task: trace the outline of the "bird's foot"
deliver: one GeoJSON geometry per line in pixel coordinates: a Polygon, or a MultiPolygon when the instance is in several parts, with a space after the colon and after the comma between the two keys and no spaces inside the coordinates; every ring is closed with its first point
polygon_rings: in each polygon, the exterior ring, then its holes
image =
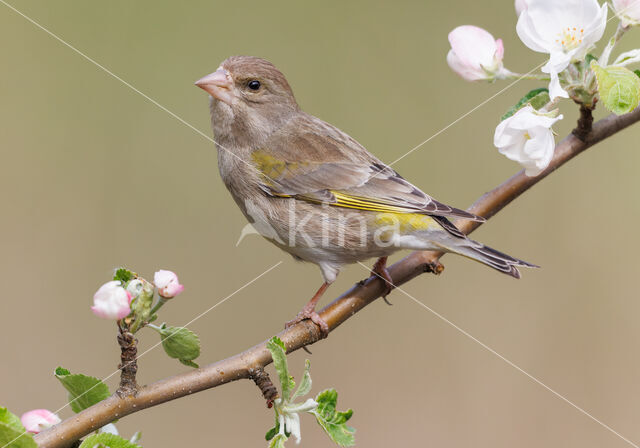
{"type": "Polygon", "coordinates": [[[294,319],[290,321],[285,324],[285,330],[304,320],[309,319],[320,328],[321,335],[323,339],[327,337],[329,333],[329,327],[328,325],[313,308],[308,308],[306,305],[297,315],[294,319]]]}
{"type": "Polygon", "coordinates": [[[294,319],[285,324],[285,330],[304,320],[309,319],[319,327],[323,339],[327,337],[329,333],[329,326],[319,315],[315,310],[316,305],[330,284],[328,282],[324,282],[322,286],[318,290],[313,297],[302,309],[294,319]]]}
{"type": "Polygon", "coordinates": [[[392,305],[386,298],[389,293],[395,288],[391,277],[386,267],[387,257],[380,257],[376,262],[373,267],[371,272],[373,277],[378,278],[384,282],[385,289],[382,295],[383,298],[388,305],[392,305]]]}

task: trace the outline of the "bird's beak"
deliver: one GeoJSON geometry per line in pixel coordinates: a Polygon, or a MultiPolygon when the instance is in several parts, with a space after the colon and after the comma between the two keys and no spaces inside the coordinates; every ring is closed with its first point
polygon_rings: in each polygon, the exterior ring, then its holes
{"type": "Polygon", "coordinates": [[[233,84],[232,79],[228,71],[220,67],[216,71],[202,78],[195,82],[195,85],[201,88],[217,99],[231,106],[233,99],[233,95],[231,91],[233,84]]]}

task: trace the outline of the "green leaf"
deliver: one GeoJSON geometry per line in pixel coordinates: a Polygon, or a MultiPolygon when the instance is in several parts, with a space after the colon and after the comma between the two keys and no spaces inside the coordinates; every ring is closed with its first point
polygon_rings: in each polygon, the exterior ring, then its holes
{"type": "Polygon", "coordinates": [[[628,69],[624,67],[611,66],[607,67],[602,67],[593,61],[591,67],[595,72],[598,85],[599,95],[606,108],[617,115],[621,115],[630,112],[636,108],[640,102],[640,78],[628,69]]]}
{"type": "Polygon", "coordinates": [[[288,438],[286,435],[282,434],[277,434],[271,441],[268,447],[271,448],[285,448],[285,443],[288,438]]]}
{"type": "Polygon", "coordinates": [[[57,367],[55,371],[55,375],[57,376],[59,375],[61,376],[70,375],[70,371],[66,369],[61,367],[57,367]]]}
{"type": "Polygon", "coordinates": [[[597,57],[590,53],[588,53],[585,58],[585,66],[588,67],[589,67],[592,61],[597,61],[598,59],[597,57]]]}
{"type": "Polygon", "coordinates": [[[519,110],[528,104],[531,104],[532,107],[537,110],[541,109],[544,106],[550,101],[549,92],[547,88],[538,88],[532,90],[519,100],[517,104],[512,107],[501,117],[501,122],[513,115],[519,110]]]}
{"type": "Polygon", "coordinates": [[[334,442],[340,446],[353,446],[355,442],[354,434],[356,430],[345,423],[352,417],[353,411],[350,409],[345,412],[340,412],[336,410],[337,400],[337,392],[333,389],[328,389],[318,394],[315,400],[318,404],[317,409],[313,412],[317,420],[320,425],[334,442]]]}
{"type": "Polygon", "coordinates": [[[312,382],[310,374],[310,362],[307,358],[305,361],[305,367],[302,378],[299,384],[298,388],[292,396],[291,401],[295,400],[295,398],[304,396],[309,393],[312,387],[312,382]]]}
{"type": "Polygon", "coordinates": [[[108,386],[100,380],[94,377],[88,376],[81,374],[72,374],[66,369],[59,367],[55,370],[55,375],[68,392],[68,399],[73,411],[77,413],[105,399],[110,396],[110,392],[108,386]]]}
{"type": "Polygon", "coordinates": [[[162,345],[166,353],[171,357],[180,360],[183,364],[197,367],[198,364],[191,362],[200,355],[200,342],[198,336],[187,328],[181,327],[167,327],[163,323],[163,327],[156,327],[157,331],[161,334],[162,341],[162,345]]]}
{"type": "Polygon", "coordinates": [[[108,433],[98,433],[85,438],[79,448],[92,448],[97,447],[120,448],[141,448],[140,446],[125,439],[117,435],[108,433]]]}
{"type": "Polygon", "coordinates": [[[267,344],[267,347],[271,353],[275,369],[276,369],[281,384],[282,394],[282,399],[287,402],[290,400],[291,392],[295,386],[293,379],[289,374],[286,356],[286,348],[283,342],[275,335],[267,344]]]}
{"type": "Polygon", "coordinates": [[[265,435],[265,439],[268,441],[272,439],[279,431],[279,424],[280,423],[276,422],[276,426],[272,427],[274,428],[269,429],[265,435]]]}
{"type": "Polygon", "coordinates": [[[7,410],[8,409],[0,406],[0,447],[7,448],[37,448],[37,445],[31,434],[27,433],[17,416],[7,410]]]}
{"type": "Polygon", "coordinates": [[[134,278],[136,278],[137,274],[123,267],[119,267],[115,272],[114,275],[113,280],[116,280],[121,281],[122,286],[126,285],[126,283],[127,283],[134,278]]]}
{"type": "Polygon", "coordinates": [[[634,70],[634,72],[639,78],[640,76],[640,71],[639,69],[635,69],[637,70],[634,70]]]}

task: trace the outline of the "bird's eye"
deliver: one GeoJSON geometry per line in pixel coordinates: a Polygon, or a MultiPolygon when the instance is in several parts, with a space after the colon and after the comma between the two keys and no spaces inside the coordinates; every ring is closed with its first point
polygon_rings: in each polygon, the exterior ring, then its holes
{"type": "Polygon", "coordinates": [[[257,80],[252,80],[248,82],[247,85],[251,90],[256,91],[260,89],[261,85],[261,83],[257,80]]]}

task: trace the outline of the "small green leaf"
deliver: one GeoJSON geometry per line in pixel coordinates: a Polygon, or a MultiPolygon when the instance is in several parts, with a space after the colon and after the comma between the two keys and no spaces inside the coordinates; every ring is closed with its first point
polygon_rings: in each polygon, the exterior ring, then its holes
{"type": "Polygon", "coordinates": [[[117,435],[108,433],[98,433],[85,438],[79,448],[92,448],[96,447],[118,448],[141,448],[140,446],[125,439],[117,435]]]}
{"type": "Polygon", "coordinates": [[[80,374],[72,374],[66,369],[59,367],[55,370],[55,375],[68,392],[68,399],[73,411],[77,413],[105,399],[110,396],[109,387],[97,378],[80,374]]]}
{"type": "Polygon", "coordinates": [[[589,67],[592,61],[597,61],[598,59],[597,57],[590,53],[588,53],[585,58],[585,66],[588,67],[589,67]]]}
{"type": "Polygon", "coordinates": [[[116,280],[121,281],[122,286],[123,286],[138,275],[134,273],[123,267],[119,267],[115,272],[114,275],[113,280],[116,280]]]}
{"type": "Polygon", "coordinates": [[[307,358],[305,361],[305,367],[302,378],[299,384],[298,388],[292,396],[291,401],[295,400],[297,397],[301,397],[309,393],[312,387],[312,382],[310,374],[310,362],[307,358]]]}
{"type": "Polygon", "coordinates": [[[70,371],[66,369],[61,367],[57,367],[54,374],[57,376],[59,375],[61,376],[70,375],[70,371]]]}
{"type": "Polygon", "coordinates": [[[539,88],[532,90],[519,100],[517,104],[512,107],[501,117],[501,122],[513,115],[519,110],[528,104],[531,104],[532,107],[537,110],[541,109],[544,106],[550,101],[549,92],[547,88],[539,88]]]}
{"type": "Polygon", "coordinates": [[[272,427],[274,428],[269,429],[265,435],[265,439],[268,441],[270,440],[278,433],[279,429],[279,424],[280,423],[276,422],[276,426],[272,427]]]}
{"type": "Polygon", "coordinates": [[[630,112],[636,108],[640,102],[640,78],[628,69],[624,67],[611,66],[607,67],[602,67],[593,61],[591,67],[595,72],[598,85],[599,94],[606,108],[617,115],[621,115],[630,112]]]}
{"type": "Polygon", "coordinates": [[[295,388],[295,383],[289,374],[286,356],[286,348],[283,342],[275,335],[267,344],[267,347],[271,353],[275,369],[276,369],[281,384],[282,394],[282,399],[287,402],[290,400],[291,392],[295,388]]]}
{"type": "Polygon", "coordinates": [[[183,364],[198,367],[192,361],[200,355],[200,342],[198,336],[187,328],[181,327],[167,327],[164,325],[161,327],[156,327],[157,331],[161,334],[163,348],[168,355],[173,358],[179,359],[183,364]]]}
{"type": "Polygon", "coordinates": [[[17,416],[8,411],[7,408],[0,407],[0,447],[7,448],[37,448],[37,445],[31,434],[27,433],[17,416]]]}
{"type": "Polygon", "coordinates": [[[639,78],[640,76],[640,71],[639,69],[635,69],[637,70],[634,70],[634,72],[639,78]]]}
{"type": "Polygon", "coordinates": [[[271,448],[285,448],[285,443],[288,438],[286,435],[282,434],[277,434],[271,441],[268,447],[271,448]]]}
{"type": "Polygon", "coordinates": [[[352,417],[353,411],[350,409],[345,412],[340,412],[336,410],[337,400],[337,392],[333,389],[328,389],[318,394],[315,400],[318,404],[317,410],[313,411],[319,424],[336,444],[345,447],[355,445],[355,440],[354,435],[355,429],[345,424],[352,417]]]}

